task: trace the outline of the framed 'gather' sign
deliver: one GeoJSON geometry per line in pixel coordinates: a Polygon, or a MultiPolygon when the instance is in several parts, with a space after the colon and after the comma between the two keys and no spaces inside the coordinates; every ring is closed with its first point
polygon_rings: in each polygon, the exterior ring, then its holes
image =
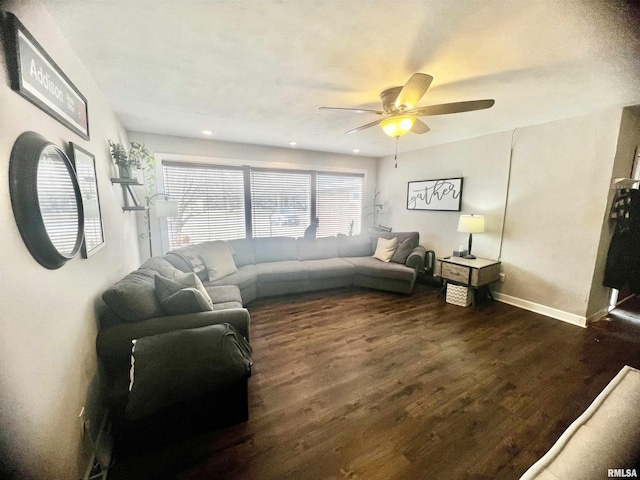
{"type": "Polygon", "coordinates": [[[451,178],[408,182],[407,195],[407,210],[413,210],[454,211],[460,211],[462,194],[463,178],[451,178]]]}
{"type": "Polygon", "coordinates": [[[89,141],[88,107],[86,99],[22,24],[13,14],[7,12],[7,27],[6,36],[8,69],[11,83],[11,88],[30,101],[45,112],[66,126],[84,139],[89,141]]]}

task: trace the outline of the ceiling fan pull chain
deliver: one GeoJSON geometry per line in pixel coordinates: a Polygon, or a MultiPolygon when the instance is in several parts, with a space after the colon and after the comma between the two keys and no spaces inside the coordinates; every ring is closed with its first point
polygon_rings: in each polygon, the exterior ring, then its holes
{"type": "Polygon", "coordinates": [[[398,147],[398,143],[399,137],[396,137],[395,154],[395,167],[397,170],[397,159],[398,147]]]}

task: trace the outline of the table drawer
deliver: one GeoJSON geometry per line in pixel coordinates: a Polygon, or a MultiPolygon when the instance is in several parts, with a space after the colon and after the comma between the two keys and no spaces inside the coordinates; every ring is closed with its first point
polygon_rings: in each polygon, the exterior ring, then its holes
{"type": "Polygon", "coordinates": [[[451,263],[442,262],[442,278],[449,280],[466,284],[468,284],[469,280],[469,268],[465,266],[450,264],[451,263]]]}

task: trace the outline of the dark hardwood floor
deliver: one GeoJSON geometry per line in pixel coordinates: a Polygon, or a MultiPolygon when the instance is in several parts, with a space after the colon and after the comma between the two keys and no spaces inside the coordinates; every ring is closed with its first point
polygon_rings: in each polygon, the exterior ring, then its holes
{"type": "Polygon", "coordinates": [[[108,479],[391,479],[516,479],[549,448],[625,364],[640,368],[640,332],[614,328],[606,320],[584,329],[497,302],[472,309],[446,304],[432,287],[418,284],[411,297],[361,289],[348,289],[263,300],[250,304],[254,369],[249,384],[249,422],[205,433],[152,451],[126,457],[117,457],[108,479]]]}

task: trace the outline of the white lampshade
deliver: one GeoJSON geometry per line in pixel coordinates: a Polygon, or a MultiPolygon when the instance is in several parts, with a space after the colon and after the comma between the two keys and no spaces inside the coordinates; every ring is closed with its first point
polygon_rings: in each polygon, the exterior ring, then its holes
{"type": "Polygon", "coordinates": [[[178,216],[178,202],[170,200],[157,200],[155,203],[155,213],[157,217],[174,217],[178,216]]]}
{"type": "Polygon", "coordinates": [[[484,233],[485,229],[485,225],[484,216],[480,215],[460,215],[457,231],[463,233],[484,233]]]}

